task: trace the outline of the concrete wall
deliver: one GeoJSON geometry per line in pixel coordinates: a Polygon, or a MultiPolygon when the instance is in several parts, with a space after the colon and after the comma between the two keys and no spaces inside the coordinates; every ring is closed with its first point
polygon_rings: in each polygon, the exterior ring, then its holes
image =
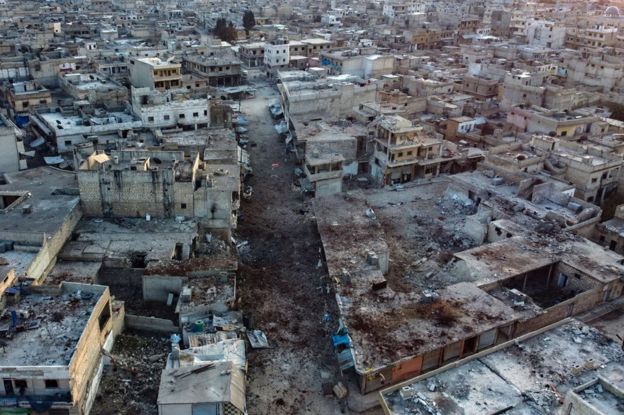
{"type": "MultiPolygon", "coordinates": [[[[87,323],[73,355],[69,366],[69,370],[72,381],[71,390],[75,404],[83,406],[90,387],[94,387],[97,391],[97,385],[91,384],[94,378],[102,357],[101,350],[113,326],[112,319],[111,299],[108,287],[105,287],[104,291],[95,306],[87,323]],[[108,319],[103,318],[108,313],[108,319]]],[[[89,291],[90,287],[99,288],[103,286],[91,286],[83,284],[77,284],[74,290],[79,289],[83,291],[89,291]]],[[[65,283],[64,286],[69,285],[65,283]]]]}
{"type": "Polygon", "coordinates": [[[336,179],[324,180],[316,182],[315,197],[320,197],[327,196],[338,193],[342,192],[342,178],[338,178],[336,179]]]}
{"type": "Polygon", "coordinates": [[[0,116],[0,172],[6,173],[11,172],[15,172],[19,170],[19,155],[17,145],[17,127],[11,122],[0,116]]]}
{"type": "Polygon", "coordinates": [[[36,256],[31,263],[26,272],[27,277],[36,281],[40,281],[49,272],[56,261],[58,254],[71,235],[76,225],[82,216],[82,212],[79,205],[75,205],[57,232],[53,235],[44,236],[41,247],[36,256]]]}
{"type": "Polygon", "coordinates": [[[137,316],[136,315],[126,314],[125,317],[125,324],[126,328],[142,331],[155,333],[166,334],[178,333],[179,329],[172,321],[153,317],[137,316]]]}
{"type": "Polygon", "coordinates": [[[159,405],[158,410],[158,415],[192,415],[192,404],[169,404],[167,405],[159,405]]]}
{"type": "Polygon", "coordinates": [[[158,301],[164,303],[166,303],[169,293],[179,294],[186,279],[187,278],[161,275],[143,275],[143,299],[147,301],[158,301]]]}
{"type": "Polygon", "coordinates": [[[143,171],[121,170],[82,170],[77,173],[80,191],[82,208],[86,216],[104,216],[143,217],[148,213],[154,217],[173,217],[173,185],[174,179],[172,170],[155,170],[143,171]]]}

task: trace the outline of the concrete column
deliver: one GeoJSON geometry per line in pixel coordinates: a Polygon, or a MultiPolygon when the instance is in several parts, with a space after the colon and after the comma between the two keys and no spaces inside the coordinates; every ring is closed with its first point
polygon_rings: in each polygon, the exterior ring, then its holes
{"type": "Polygon", "coordinates": [[[528,273],[525,273],[524,276],[523,284],[522,288],[522,292],[525,292],[526,288],[527,281],[528,275],[528,273]]]}

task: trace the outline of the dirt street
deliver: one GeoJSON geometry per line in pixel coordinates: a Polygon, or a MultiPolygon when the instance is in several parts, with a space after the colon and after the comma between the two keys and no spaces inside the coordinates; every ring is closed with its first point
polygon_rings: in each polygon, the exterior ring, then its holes
{"type": "Polygon", "coordinates": [[[259,351],[249,350],[249,375],[248,406],[250,414],[342,414],[339,402],[332,396],[324,397],[321,387],[324,382],[336,382],[336,364],[331,348],[330,335],[337,325],[335,303],[331,293],[326,293],[327,277],[324,264],[318,268],[321,243],[313,219],[301,194],[292,189],[294,157],[286,155],[284,144],[275,132],[268,108],[278,97],[275,89],[260,86],[255,99],[242,101],[242,111],[250,122],[250,140],[258,145],[249,148],[254,175],[249,181],[253,188],[253,198],[243,201],[237,234],[239,238],[249,241],[251,251],[242,258],[240,277],[241,308],[252,316],[255,327],[265,331],[273,348],[259,351]]]}

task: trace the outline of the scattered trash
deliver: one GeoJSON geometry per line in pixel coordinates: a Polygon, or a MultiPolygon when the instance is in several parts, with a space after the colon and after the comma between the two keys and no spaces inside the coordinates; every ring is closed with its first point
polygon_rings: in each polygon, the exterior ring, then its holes
{"type": "Polygon", "coordinates": [[[243,194],[243,198],[247,199],[251,198],[253,191],[253,187],[249,185],[246,185],[244,188],[243,194]]]}
{"type": "Polygon", "coordinates": [[[369,219],[376,220],[376,216],[372,208],[367,208],[365,212],[365,214],[369,219]]]}

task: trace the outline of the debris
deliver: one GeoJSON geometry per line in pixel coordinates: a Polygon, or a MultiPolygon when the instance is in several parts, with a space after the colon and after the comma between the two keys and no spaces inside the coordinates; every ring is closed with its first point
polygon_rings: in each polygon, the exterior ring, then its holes
{"type": "Polygon", "coordinates": [[[375,214],[375,213],[372,208],[367,208],[365,212],[365,214],[369,219],[376,220],[377,218],[375,214]]]}
{"type": "Polygon", "coordinates": [[[434,392],[436,390],[437,386],[437,383],[436,385],[435,381],[431,381],[427,383],[427,388],[430,392],[434,392]]]}
{"type": "Polygon", "coordinates": [[[342,399],[346,397],[348,393],[348,389],[344,386],[342,382],[338,382],[334,387],[333,390],[334,394],[340,399],[342,399]]]}
{"type": "Polygon", "coordinates": [[[269,348],[268,341],[266,336],[264,332],[260,330],[247,331],[247,336],[253,349],[260,349],[269,348]]]}
{"type": "Polygon", "coordinates": [[[155,363],[163,359],[166,355],[165,353],[159,353],[161,354],[156,354],[151,356],[148,358],[149,362],[154,363],[155,363]]]}

